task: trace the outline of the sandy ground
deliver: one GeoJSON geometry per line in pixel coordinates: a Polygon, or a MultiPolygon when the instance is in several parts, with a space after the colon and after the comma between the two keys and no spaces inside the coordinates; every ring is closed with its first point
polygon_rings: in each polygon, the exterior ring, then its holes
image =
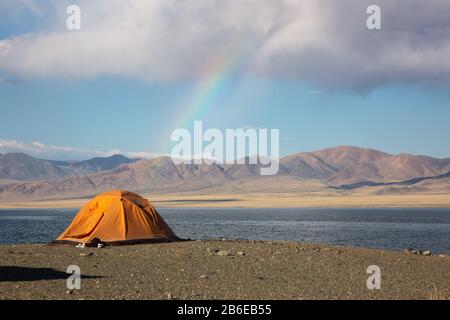
{"type": "MultiPolygon", "coordinates": [[[[274,194],[241,194],[243,195],[231,194],[212,195],[180,194],[174,195],[142,194],[147,198],[157,207],[230,207],[263,208],[328,207],[422,207],[450,208],[450,194],[418,194],[396,195],[367,195],[363,194],[353,195],[338,195],[334,194],[324,195],[309,195],[289,193],[278,193],[274,194]]],[[[87,203],[88,199],[67,199],[63,200],[52,200],[21,202],[0,202],[0,208],[78,208],[87,203]]]]}
{"type": "Polygon", "coordinates": [[[291,242],[233,241],[190,241],[176,243],[97,248],[54,247],[43,245],[0,245],[0,299],[246,299],[450,299],[450,256],[422,256],[399,252],[305,244],[291,242]],[[79,265],[82,274],[81,289],[71,291],[66,288],[67,269],[68,265],[79,265]],[[367,268],[371,265],[378,265],[381,269],[381,290],[368,290],[367,285],[367,268]]]}

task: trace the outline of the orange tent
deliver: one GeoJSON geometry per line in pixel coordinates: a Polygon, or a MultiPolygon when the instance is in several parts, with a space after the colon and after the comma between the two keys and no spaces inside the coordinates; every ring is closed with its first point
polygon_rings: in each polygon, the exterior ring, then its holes
{"type": "Polygon", "coordinates": [[[132,192],[116,190],[104,193],[96,197],[83,207],[66,230],[52,244],[67,244],[74,243],[95,244],[99,242],[103,242],[111,244],[119,244],[153,242],[163,242],[179,240],[172,231],[149,201],[132,192]]]}

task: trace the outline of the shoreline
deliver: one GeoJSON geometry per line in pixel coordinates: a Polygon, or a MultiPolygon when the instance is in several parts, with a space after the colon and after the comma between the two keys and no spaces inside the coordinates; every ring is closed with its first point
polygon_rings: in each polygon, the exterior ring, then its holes
{"type": "Polygon", "coordinates": [[[290,241],[194,240],[193,241],[113,247],[108,246],[101,249],[93,248],[56,247],[39,244],[0,245],[0,253],[3,258],[0,262],[0,299],[222,299],[450,299],[450,256],[426,256],[397,251],[303,243],[290,241]],[[68,290],[66,286],[68,265],[78,265],[82,273],[82,290],[68,290]],[[367,288],[367,267],[377,264],[381,270],[381,290],[371,290],[367,288]]]}
{"type": "MultiPolygon", "coordinates": [[[[450,252],[442,251],[435,251],[426,249],[418,250],[411,248],[402,248],[394,249],[375,247],[358,246],[346,244],[334,244],[323,242],[303,242],[296,240],[274,239],[267,239],[263,240],[253,239],[241,239],[235,238],[231,239],[219,238],[195,239],[185,238],[180,238],[180,241],[147,243],[140,243],[121,245],[109,245],[105,242],[105,247],[113,248],[116,247],[127,247],[163,244],[171,243],[196,242],[201,242],[224,243],[228,242],[241,243],[267,243],[290,244],[294,243],[311,246],[333,247],[352,250],[355,249],[381,251],[395,253],[404,253],[408,251],[410,254],[418,256],[427,256],[422,253],[429,250],[432,253],[428,256],[446,256],[450,258],[450,252]],[[410,250],[419,252],[421,253],[411,253],[410,250]]],[[[21,243],[0,243],[0,248],[9,246],[13,247],[22,246],[47,246],[71,248],[76,246],[71,244],[55,245],[50,245],[50,242],[23,242],[21,243]]],[[[85,247],[89,249],[97,249],[94,247],[85,247]]]]}
{"type": "MultiPolygon", "coordinates": [[[[450,208],[450,194],[431,194],[386,195],[379,196],[367,195],[317,195],[287,194],[247,194],[239,195],[233,194],[213,195],[191,194],[170,194],[164,195],[143,193],[143,196],[148,199],[157,208],[441,208],[445,209],[450,208]]],[[[0,209],[68,209],[81,208],[90,200],[86,198],[75,198],[73,199],[39,200],[31,201],[20,201],[0,202],[0,209]]]]}

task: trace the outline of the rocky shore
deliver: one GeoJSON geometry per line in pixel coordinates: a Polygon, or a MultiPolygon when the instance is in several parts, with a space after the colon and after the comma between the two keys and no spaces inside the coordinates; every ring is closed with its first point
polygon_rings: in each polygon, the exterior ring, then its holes
{"type": "Polygon", "coordinates": [[[293,242],[234,241],[187,241],[187,242],[96,248],[57,247],[45,245],[0,245],[0,299],[450,299],[450,259],[447,255],[419,254],[410,251],[396,252],[369,249],[307,244],[293,242]],[[67,269],[72,264],[81,269],[81,289],[67,289],[67,269]],[[367,282],[370,275],[367,269],[375,265],[381,269],[381,289],[368,289],[367,282]]]}

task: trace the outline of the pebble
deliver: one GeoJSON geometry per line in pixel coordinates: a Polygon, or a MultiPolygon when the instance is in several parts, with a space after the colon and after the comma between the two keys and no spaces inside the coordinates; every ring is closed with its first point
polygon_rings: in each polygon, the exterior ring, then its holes
{"type": "Polygon", "coordinates": [[[217,253],[218,256],[230,256],[231,254],[231,252],[227,250],[219,250],[217,253]]]}
{"type": "Polygon", "coordinates": [[[232,255],[231,252],[232,251],[227,250],[213,249],[207,248],[207,252],[211,255],[225,256],[229,256],[232,255]]]}
{"type": "Polygon", "coordinates": [[[89,257],[87,256],[92,256],[95,254],[91,253],[81,253],[80,256],[89,257]]]}
{"type": "Polygon", "coordinates": [[[237,254],[239,256],[244,256],[245,254],[246,253],[242,251],[238,251],[237,254]]]}
{"type": "Polygon", "coordinates": [[[431,256],[432,254],[433,253],[429,250],[424,250],[424,251],[412,249],[410,248],[403,250],[404,252],[417,255],[431,256]]]}

